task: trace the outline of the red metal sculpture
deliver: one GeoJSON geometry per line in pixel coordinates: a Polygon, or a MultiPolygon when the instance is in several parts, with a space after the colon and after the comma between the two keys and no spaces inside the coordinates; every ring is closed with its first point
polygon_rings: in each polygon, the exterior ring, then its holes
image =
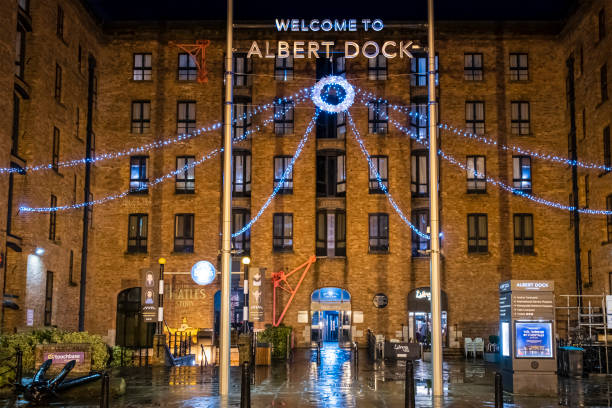
{"type": "Polygon", "coordinates": [[[210,40],[197,40],[195,44],[176,44],[178,47],[190,55],[191,58],[196,65],[198,69],[198,73],[197,80],[198,83],[206,83],[208,80],[206,66],[206,62],[205,53],[206,47],[210,44],[210,40]]]}
{"type": "Polygon", "coordinates": [[[283,318],[306,275],[311,266],[316,262],[316,256],[312,255],[307,261],[290,272],[286,273],[282,271],[272,274],[272,278],[274,286],[273,297],[273,324],[275,328],[282,322],[283,318]],[[278,320],[276,320],[276,289],[279,288],[291,294],[291,295],[278,320]],[[294,289],[292,288],[287,279],[303,268],[304,269],[294,289]]]}

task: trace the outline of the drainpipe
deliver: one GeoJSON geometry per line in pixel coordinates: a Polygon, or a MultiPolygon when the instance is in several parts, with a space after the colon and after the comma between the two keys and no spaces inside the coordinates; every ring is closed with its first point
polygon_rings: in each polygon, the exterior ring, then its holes
{"type": "MultiPolygon", "coordinates": [[[[89,201],[90,195],[92,147],[93,131],[93,98],[96,61],[94,57],[89,55],[88,84],[87,113],[86,134],[86,154],[85,173],[84,196],[84,202],[89,201]]],[[[87,272],[88,239],[89,225],[89,213],[92,209],[88,206],[84,206],[83,213],[83,228],[81,258],[80,291],[78,322],[78,331],[84,331],[85,317],[86,284],[87,272]]]]}

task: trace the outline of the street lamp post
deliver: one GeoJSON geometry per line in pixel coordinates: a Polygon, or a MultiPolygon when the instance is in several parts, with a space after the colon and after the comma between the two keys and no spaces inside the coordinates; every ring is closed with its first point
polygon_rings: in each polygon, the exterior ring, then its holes
{"type": "Polygon", "coordinates": [[[158,304],[158,310],[157,335],[163,334],[163,306],[164,284],[164,267],[166,262],[166,258],[160,257],[158,261],[160,267],[159,276],[158,304]]]}
{"type": "Polygon", "coordinates": [[[243,291],[244,295],[243,318],[243,333],[249,333],[248,321],[249,323],[249,269],[250,259],[248,256],[242,258],[242,263],[244,266],[243,291]]]}
{"type": "Polygon", "coordinates": [[[440,261],[439,222],[438,187],[437,115],[436,90],[435,78],[436,74],[434,39],[434,17],[433,0],[428,0],[428,109],[429,131],[429,176],[430,196],[430,242],[431,246],[430,255],[431,304],[432,324],[432,350],[433,398],[443,396],[442,371],[442,348],[441,315],[440,261]]]}

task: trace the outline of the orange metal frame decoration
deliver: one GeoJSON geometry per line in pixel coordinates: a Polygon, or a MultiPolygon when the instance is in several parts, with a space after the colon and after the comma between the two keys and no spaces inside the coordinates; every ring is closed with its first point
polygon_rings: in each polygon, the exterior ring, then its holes
{"type": "Polygon", "coordinates": [[[272,278],[274,286],[273,297],[273,326],[276,327],[282,322],[283,318],[306,275],[311,266],[316,262],[316,256],[312,255],[307,261],[290,272],[286,274],[284,271],[277,272],[272,274],[272,278]],[[279,288],[291,294],[291,295],[278,320],[276,320],[276,289],[279,288]],[[289,283],[287,279],[303,268],[304,270],[294,289],[289,283]]]}
{"type": "Polygon", "coordinates": [[[195,44],[176,44],[178,47],[190,55],[191,58],[197,66],[198,70],[197,83],[204,83],[208,82],[207,72],[206,67],[206,57],[205,53],[206,47],[210,44],[210,40],[197,40],[195,44]]]}

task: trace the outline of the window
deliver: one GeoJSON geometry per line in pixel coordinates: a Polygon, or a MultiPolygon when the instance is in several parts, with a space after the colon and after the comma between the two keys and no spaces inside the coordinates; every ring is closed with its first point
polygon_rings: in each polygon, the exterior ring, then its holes
{"type": "Polygon", "coordinates": [[[426,196],[428,193],[428,180],[429,176],[428,157],[428,151],[424,150],[420,150],[416,151],[413,151],[411,155],[411,188],[412,196],[426,196]]]}
{"type": "Polygon", "coordinates": [[[601,67],[600,72],[600,86],[601,102],[604,102],[608,100],[608,91],[607,70],[607,64],[605,64],[601,67]]]}
{"type": "Polygon", "coordinates": [[[530,214],[514,214],[514,253],[521,254],[529,254],[534,252],[533,216],[530,214]]]}
{"type": "Polygon", "coordinates": [[[282,177],[291,161],[292,156],[275,156],[274,159],[274,188],[280,187],[278,191],[279,194],[293,194],[293,183],[292,168],[285,177],[282,183],[281,182],[282,177]]]}
{"type": "Polygon", "coordinates": [[[278,135],[288,135],[294,133],[294,105],[293,101],[288,101],[278,100],[274,106],[274,112],[275,134],[278,135]]]}
{"type": "Polygon", "coordinates": [[[97,76],[94,75],[93,79],[92,94],[92,99],[93,103],[92,103],[94,108],[97,108],[97,104],[98,88],[98,80],[97,76]]]}
{"type": "Polygon", "coordinates": [[[278,55],[275,59],[275,79],[279,81],[285,81],[292,80],[294,72],[294,61],[293,56],[289,56],[285,58],[279,58],[278,55]]]}
{"type": "Polygon", "coordinates": [[[324,111],[320,111],[316,121],[316,137],[319,139],[344,139],[346,132],[346,112],[330,113],[324,111]]]}
{"type": "Polygon", "coordinates": [[[244,150],[233,150],[233,173],[232,194],[235,196],[250,196],[251,190],[251,155],[250,151],[244,150]]]}
{"type": "Polygon", "coordinates": [[[57,172],[59,168],[60,143],[60,132],[58,128],[54,126],[53,132],[52,155],[52,168],[57,172]]]}
{"type": "Polygon", "coordinates": [[[383,190],[378,181],[378,175],[380,178],[380,180],[387,190],[388,188],[388,156],[371,156],[371,160],[374,168],[370,167],[369,172],[369,193],[374,194],[383,193],[383,190]]]}
{"type": "Polygon", "coordinates": [[[144,156],[132,156],[130,159],[130,193],[135,193],[148,194],[148,175],[147,171],[148,157],[144,156]]]}
{"type": "Polygon", "coordinates": [[[465,109],[466,125],[467,130],[474,134],[483,134],[485,127],[485,111],[484,102],[480,101],[467,101],[465,105],[465,109]]]}
{"type": "Polygon", "coordinates": [[[293,215],[288,213],[275,213],[273,217],[273,247],[274,251],[291,251],[293,248],[293,215]]]}
{"type": "MultiPolygon", "coordinates": [[[[246,209],[232,209],[232,232],[233,234],[241,230],[250,220],[250,212],[246,209]]],[[[232,249],[239,251],[243,251],[239,254],[244,255],[248,255],[250,252],[250,228],[239,235],[231,238],[232,242],[232,249]]]]}
{"type": "Polygon", "coordinates": [[[62,7],[58,6],[57,12],[56,33],[58,37],[59,38],[63,40],[64,38],[64,11],[62,7]]]}
{"type": "Polygon", "coordinates": [[[513,156],[513,188],[521,191],[530,193],[532,189],[532,183],[531,160],[529,156],[513,156]]]}
{"type": "Polygon", "coordinates": [[[464,56],[464,80],[477,81],[483,80],[483,53],[465,53],[464,56]]]}
{"type": "Polygon", "coordinates": [[[488,241],[487,218],[487,214],[468,214],[468,253],[484,253],[488,252],[488,241]]]}
{"type": "Polygon", "coordinates": [[[324,197],[337,197],[344,196],[346,191],[346,182],[345,159],[344,152],[334,151],[322,151],[317,153],[317,196],[324,197]]]}
{"type": "Polygon", "coordinates": [[[233,125],[234,129],[234,138],[242,138],[247,136],[249,129],[251,125],[251,109],[250,107],[251,99],[247,97],[241,97],[237,96],[234,101],[233,108],[234,121],[233,125]]]}
{"type": "Polygon", "coordinates": [[[188,133],[195,130],[196,122],[196,102],[192,101],[179,101],[177,105],[177,132],[180,134],[188,133]]]}
{"type": "Polygon", "coordinates": [[[369,214],[369,252],[389,252],[389,229],[388,214],[382,213],[377,213],[373,214],[369,214]]]}
{"type": "Polygon", "coordinates": [[[379,54],[373,58],[368,58],[368,80],[387,80],[387,59],[383,54],[379,54]]]}
{"type": "Polygon", "coordinates": [[[53,272],[47,270],[46,275],[45,300],[44,311],[44,326],[52,326],[52,319],[53,297],[53,291],[54,281],[53,272]]]}
{"type": "Polygon", "coordinates": [[[251,79],[250,74],[252,74],[252,60],[246,57],[246,54],[240,54],[234,53],[233,57],[234,75],[234,87],[247,87],[251,85],[251,79]]]}
{"type": "Polygon", "coordinates": [[[178,80],[183,81],[192,81],[196,80],[197,76],[197,66],[195,58],[191,54],[187,53],[178,53],[178,80]]]}
{"type": "Polygon", "coordinates": [[[69,266],[68,281],[69,285],[73,285],[75,284],[74,279],[74,251],[70,249],[69,258],[69,266]]]}
{"type": "Polygon", "coordinates": [[[344,55],[341,51],[337,51],[333,50],[329,58],[316,58],[316,79],[318,80],[326,76],[332,75],[339,76],[344,76],[346,72],[346,60],[344,55]]]}
{"type": "MultiPolygon", "coordinates": [[[[414,58],[411,59],[411,86],[423,87],[427,86],[427,73],[428,71],[427,54],[417,54],[413,53],[414,58]]],[[[435,57],[435,83],[437,87],[439,83],[439,73],[438,54],[435,57]]]]}
{"type": "Polygon", "coordinates": [[[585,139],[587,134],[586,125],[586,110],[587,109],[583,108],[582,113],[582,138],[585,139]]]}
{"type": "Polygon", "coordinates": [[[369,102],[368,107],[369,133],[374,134],[386,134],[388,127],[388,104],[384,102],[374,100],[369,102]]]}
{"type": "Polygon", "coordinates": [[[605,17],[605,9],[603,8],[599,11],[598,16],[598,40],[600,41],[604,38],[606,34],[605,17]]]}
{"type": "Polygon", "coordinates": [[[147,81],[152,79],[152,54],[148,53],[134,53],[133,56],[133,80],[138,81],[147,81]]]}
{"type": "Polygon", "coordinates": [[[346,256],[346,219],[344,211],[340,210],[322,210],[317,213],[316,240],[316,255],[327,257],[339,257],[346,256]]]}
{"type": "Polygon", "coordinates": [[[486,193],[486,160],[485,156],[467,156],[467,193],[486,193]]]}
{"type": "Polygon", "coordinates": [[[511,53],[510,56],[510,80],[515,81],[526,81],[529,79],[528,60],[528,54],[524,53],[511,53]]]}
{"type": "Polygon", "coordinates": [[[195,189],[195,166],[194,168],[195,157],[191,156],[180,156],[176,158],[176,165],[177,173],[175,179],[175,191],[177,194],[194,193],[195,189]]]}
{"type": "Polygon", "coordinates": [[[420,139],[424,139],[428,137],[428,119],[427,121],[428,109],[427,101],[426,97],[416,97],[411,99],[411,107],[410,112],[413,114],[409,115],[410,121],[411,130],[416,137],[420,139]]]}
{"type": "Polygon", "coordinates": [[[589,200],[589,175],[585,175],[584,177],[585,193],[585,197],[584,208],[589,208],[590,203],[589,200]]]}
{"type": "Polygon", "coordinates": [[[18,4],[21,9],[22,10],[27,13],[29,12],[29,0],[18,0],[18,4]]]}
{"type": "Polygon", "coordinates": [[[17,26],[16,40],[15,49],[15,73],[18,77],[22,78],[24,77],[25,63],[25,54],[26,36],[26,32],[24,28],[20,23],[17,26]]]}
{"type": "Polygon", "coordinates": [[[517,101],[512,101],[511,104],[511,130],[512,134],[521,135],[528,135],[530,132],[530,106],[529,102],[517,101]]]}
{"type": "MultiPolygon", "coordinates": [[[[612,155],[610,130],[610,126],[606,126],[603,131],[603,144],[604,166],[608,167],[608,168],[612,167],[612,155]]],[[[606,170],[609,171],[611,170],[606,170]]]]}
{"type": "Polygon", "coordinates": [[[148,224],[148,214],[129,214],[128,237],[128,252],[133,253],[147,253],[148,224]]]}
{"type": "Polygon", "coordinates": [[[56,209],[57,205],[57,198],[55,195],[51,195],[50,201],[49,222],[49,240],[56,241],[56,231],[57,213],[56,209]]]}
{"type": "Polygon", "coordinates": [[[76,108],[75,127],[75,137],[78,139],[80,139],[80,110],[78,106],[76,108]]]}
{"type": "Polygon", "coordinates": [[[132,104],[132,120],[131,129],[132,133],[144,133],[149,132],[150,128],[150,101],[133,101],[132,104]]]}
{"type": "Polygon", "coordinates": [[[21,99],[19,95],[15,91],[13,94],[13,119],[12,136],[11,153],[18,156],[18,149],[20,128],[20,111],[21,99]]]}
{"type": "Polygon", "coordinates": [[[194,214],[176,214],[175,219],[174,252],[193,252],[194,248],[194,214]]]}
{"type": "MultiPolygon", "coordinates": [[[[612,242],[612,214],[608,214],[610,215],[607,215],[607,241],[608,243],[612,242]]],[[[612,194],[607,196],[606,201],[606,210],[608,211],[612,211],[612,194]]]]}
{"type": "Polygon", "coordinates": [[[592,251],[589,249],[587,252],[587,279],[586,286],[589,287],[592,285],[592,251]]]}
{"type": "MultiPolygon", "coordinates": [[[[422,235],[412,231],[412,256],[417,257],[428,256],[427,252],[429,249],[429,240],[422,235]]],[[[423,234],[427,234],[429,226],[429,209],[419,209],[412,212],[412,224],[423,234]]]]}
{"type": "Polygon", "coordinates": [[[60,65],[56,64],[55,82],[54,95],[55,99],[59,102],[61,102],[62,94],[62,69],[60,65]]]}

